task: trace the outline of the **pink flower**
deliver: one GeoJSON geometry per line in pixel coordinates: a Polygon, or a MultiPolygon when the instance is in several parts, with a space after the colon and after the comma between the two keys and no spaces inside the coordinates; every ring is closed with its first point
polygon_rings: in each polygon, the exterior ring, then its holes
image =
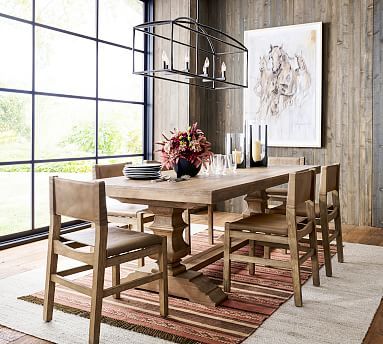
{"type": "Polygon", "coordinates": [[[185,131],[175,129],[169,132],[173,135],[169,138],[163,134],[164,141],[156,143],[163,147],[159,150],[161,153],[161,158],[163,166],[169,169],[173,167],[181,157],[198,167],[202,164],[209,162],[213,153],[210,151],[211,145],[207,140],[204,133],[197,127],[197,123],[195,123],[185,131]]]}

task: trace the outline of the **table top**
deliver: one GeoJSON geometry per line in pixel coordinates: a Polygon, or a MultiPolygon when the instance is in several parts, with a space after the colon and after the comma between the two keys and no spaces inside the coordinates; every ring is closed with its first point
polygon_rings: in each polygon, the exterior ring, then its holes
{"type": "MultiPolygon", "coordinates": [[[[258,190],[261,190],[288,182],[289,173],[297,172],[314,168],[319,172],[319,165],[300,165],[288,166],[278,166],[262,167],[243,169],[237,169],[236,173],[220,176],[211,176],[199,175],[190,179],[179,182],[156,182],[145,180],[132,180],[125,177],[116,177],[104,179],[106,187],[106,192],[107,196],[118,199],[124,202],[163,206],[167,204],[175,206],[186,207],[197,205],[215,204],[222,201],[245,195],[258,190]]],[[[165,173],[175,173],[170,171],[165,173]]]]}

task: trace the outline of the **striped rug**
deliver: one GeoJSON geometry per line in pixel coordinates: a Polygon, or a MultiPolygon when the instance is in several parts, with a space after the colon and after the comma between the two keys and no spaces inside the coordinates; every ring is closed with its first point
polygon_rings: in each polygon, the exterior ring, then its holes
{"type": "MultiPolygon", "coordinates": [[[[256,266],[255,276],[248,275],[246,263],[232,263],[232,289],[226,301],[217,307],[208,307],[185,300],[169,296],[169,317],[164,319],[159,316],[158,294],[139,290],[131,290],[123,292],[119,301],[110,297],[103,300],[102,322],[117,326],[178,343],[201,343],[216,344],[220,343],[231,344],[240,343],[249,336],[274,312],[293,295],[291,274],[290,270],[256,266]]],[[[56,308],[62,311],[84,317],[89,317],[90,298],[59,285],[56,287],[55,302],[56,308]]],[[[219,260],[203,269],[203,273],[220,286],[222,285],[223,260],[219,260]]],[[[206,231],[194,235],[192,240],[193,254],[209,248],[206,231]]],[[[43,291],[35,294],[21,297],[23,300],[40,304],[43,302],[43,291]]],[[[301,272],[302,283],[306,282],[311,275],[310,261],[306,261],[303,266],[301,272]]],[[[273,250],[272,255],[273,259],[287,260],[288,256],[280,250],[273,250]]],[[[91,273],[78,278],[77,282],[87,285],[91,285],[91,273]]],[[[122,270],[122,276],[135,268],[134,262],[129,265],[125,265],[122,270]]],[[[111,271],[107,271],[105,282],[106,286],[111,285],[111,271]]],[[[323,265],[323,253],[321,249],[319,258],[321,266],[323,265]]],[[[242,254],[247,254],[247,247],[241,249],[242,254]]],[[[256,255],[261,255],[262,251],[260,247],[256,255]]],[[[217,241],[221,234],[216,234],[217,241]]]]}

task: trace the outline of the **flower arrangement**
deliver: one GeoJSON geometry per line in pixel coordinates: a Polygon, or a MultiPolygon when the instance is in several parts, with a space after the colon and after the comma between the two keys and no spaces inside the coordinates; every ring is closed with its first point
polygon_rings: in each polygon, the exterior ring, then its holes
{"type": "Polygon", "coordinates": [[[177,129],[169,132],[173,135],[169,138],[162,134],[164,140],[157,143],[163,147],[159,150],[161,153],[161,158],[163,166],[168,169],[173,168],[178,163],[179,159],[185,159],[197,168],[198,168],[203,164],[210,162],[211,157],[213,154],[210,150],[211,146],[211,142],[208,142],[203,131],[198,128],[197,123],[195,123],[183,132],[177,129]]]}

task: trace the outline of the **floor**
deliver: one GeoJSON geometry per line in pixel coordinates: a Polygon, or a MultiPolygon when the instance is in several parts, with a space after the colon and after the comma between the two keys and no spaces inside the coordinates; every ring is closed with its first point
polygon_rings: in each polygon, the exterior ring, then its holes
{"type": "MultiPolygon", "coordinates": [[[[0,280],[7,277],[31,270],[45,265],[47,241],[43,240],[37,242],[22,246],[0,251],[0,280]]],[[[357,243],[371,245],[383,246],[383,229],[368,227],[362,227],[343,225],[343,237],[345,242],[357,243]]],[[[0,325],[0,344],[17,343],[29,343],[33,344],[48,343],[48,342],[10,329],[0,325]]],[[[364,342],[364,344],[368,344],[383,343],[383,302],[382,302],[375,316],[364,342]]],[[[238,214],[231,214],[220,212],[214,212],[214,222],[216,226],[224,226],[225,221],[232,221],[242,217],[238,214]]],[[[192,222],[203,224],[207,223],[207,217],[203,215],[192,215],[192,222]]]]}

